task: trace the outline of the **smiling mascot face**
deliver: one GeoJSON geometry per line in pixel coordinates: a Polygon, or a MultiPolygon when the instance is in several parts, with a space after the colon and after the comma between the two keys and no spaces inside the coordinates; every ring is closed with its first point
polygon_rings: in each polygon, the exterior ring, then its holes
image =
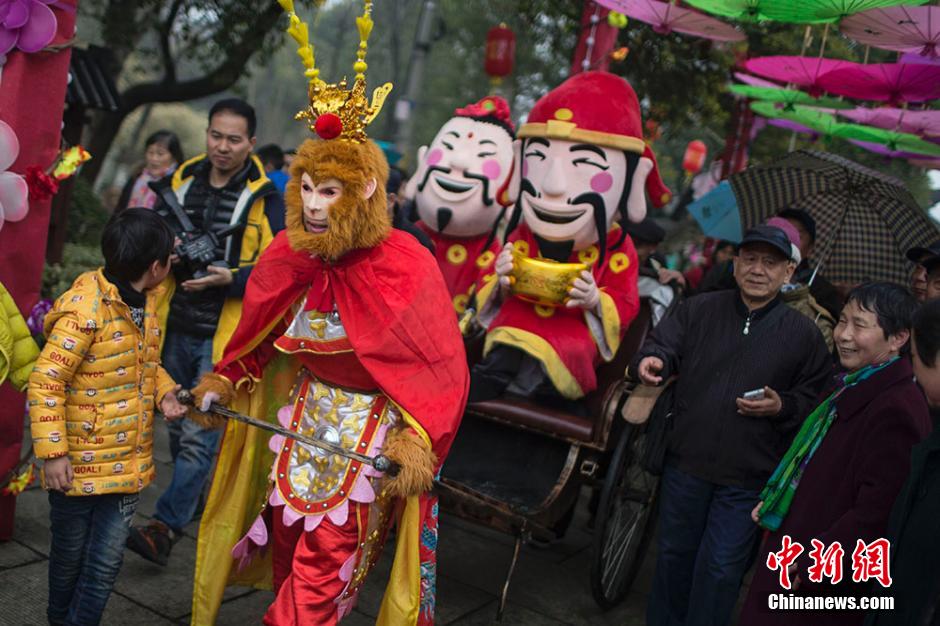
{"type": "Polygon", "coordinates": [[[606,248],[608,230],[617,222],[641,222],[646,214],[645,191],[649,191],[654,206],[663,206],[670,196],[659,177],[652,152],[643,140],[639,103],[633,90],[623,78],[604,72],[585,72],[570,78],[538,101],[518,134],[521,140],[516,143],[519,193],[514,214],[509,226],[510,231],[521,218],[539,239],[563,245],[567,249],[582,250],[596,243],[606,248]]]}
{"type": "Polygon", "coordinates": [[[388,165],[382,150],[371,140],[361,143],[332,140],[308,139],[300,147],[290,169],[291,176],[285,192],[287,236],[292,249],[320,256],[328,260],[335,260],[350,250],[376,246],[386,238],[391,227],[387,209],[387,195],[383,193],[388,177],[388,165]],[[327,230],[321,233],[309,233],[304,225],[301,180],[306,173],[315,185],[332,178],[341,181],[343,188],[340,196],[329,208],[327,230]],[[368,194],[367,189],[373,179],[378,191],[368,194]]]}
{"type": "Polygon", "coordinates": [[[405,192],[406,197],[414,200],[419,217],[424,224],[442,234],[459,237],[470,237],[490,232],[501,212],[500,207],[508,203],[505,193],[513,168],[513,133],[508,104],[501,98],[490,96],[456,111],[456,116],[446,122],[429,146],[422,147],[418,153],[418,169],[410,180],[405,192]]]}

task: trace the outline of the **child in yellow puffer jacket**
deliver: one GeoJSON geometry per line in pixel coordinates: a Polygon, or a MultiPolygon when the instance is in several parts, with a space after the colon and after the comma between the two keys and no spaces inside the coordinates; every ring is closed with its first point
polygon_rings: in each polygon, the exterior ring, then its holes
{"type": "Polygon", "coordinates": [[[110,218],[101,240],[105,267],[80,276],[45,317],[46,343],[28,382],[28,399],[34,452],[44,461],[43,482],[49,493],[52,540],[49,561],[49,602],[46,616],[51,624],[98,624],[121,566],[124,547],[140,491],[154,479],[152,452],[154,413],[157,406],[168,419],[180,418],[187,410],[175,398],[178,387],[160,365],[160,334],[156,314],[156,288],[168,273],[175,235],[158,215],[146,209],[129,209],[110,218]]]}

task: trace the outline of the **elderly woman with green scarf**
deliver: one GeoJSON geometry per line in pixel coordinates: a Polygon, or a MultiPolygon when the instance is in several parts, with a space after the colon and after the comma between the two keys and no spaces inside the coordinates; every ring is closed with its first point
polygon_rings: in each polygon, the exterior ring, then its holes
{"type": "Polygon", "coordinates": [[[884,536],[891,507],[908,474],[911,448],[930,432],[930,420],[925,397],[914,381],[908,346],[911,322],[918,303],[904,288],[888,283],[867,283],[852,290],[833,333],[842,371],[815,410],[811,412],[761,494],[761,500],[751,516],[768,532],[758,555],[755,574],[738,624],[745,626],[801,625],[824,624],[828,626],[861,625],[865,611],[771,610],[770,595],[783,594],[787,603],[802,602],[809,596],[847,596],[878,595],[878,583],[853,583],[853,555],[859,539],[868,544],[884,536]],[[816,583],[808,577],[814,538],[828,548],[837,542],[842,547],[842,581],[834,585],[827,577],[816,583]],[[803,547],[803,552],[787,567],[790,589],[782,587],[780,569],[771,569],[774,559],[769,553],[781,552],[785,535],[803,547]]]}

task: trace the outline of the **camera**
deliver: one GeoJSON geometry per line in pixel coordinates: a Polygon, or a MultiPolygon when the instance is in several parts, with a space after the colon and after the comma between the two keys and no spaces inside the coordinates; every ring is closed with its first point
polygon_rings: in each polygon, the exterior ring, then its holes
{"type": "MultiPolygon", "coordinates": [[[[150,188],[157,192],[174,214],[182,230],[176,234],[180,242],[176,247],[175,252],[178,256],[182,265],[192,277],[198,279],[209,275],[207,268],[211,265],[229,267],[223,260],[216,258],[216,251],[221,245],[221,241],[234,234],[241,229],[241,224],[234,224],[216,233],[204,230],[196,229],[181,205],[174,192],[169,187],[159,188],[152,183],[150,188]]],[[[208,215],[214,214],[218,200],[216,196],[210,196],[209,203],[206,211],[208,215]]]]}
{"type": "Polygon", "coordinates": [[[194,230],[190,231],[185,230],[177,235],[181,243],[176,247],[175,252],[179,257],[180,261],[193,278],[202,278],[209,274],[207,268],[211,265],[228,266],[225,262],[216,258],[216,250],[220,245],[220,240],[232,235],[238,229],[238,225],[225,229],[218,234],[210,232],[194,230]]]}

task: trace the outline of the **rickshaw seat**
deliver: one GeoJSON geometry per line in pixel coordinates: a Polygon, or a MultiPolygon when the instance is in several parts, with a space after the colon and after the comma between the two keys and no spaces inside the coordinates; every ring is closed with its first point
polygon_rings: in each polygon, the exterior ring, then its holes
{"type": "Polygon", "coordinates": [[[644,340],[650,325],[651,312],[648,300],[644,298],[640,303],[640,309],[624,336],[617,353],[611,361],[600,365],[597,371],[598,388],[585,396],[583,400],[587,408],[586,417],[519,398],[502,398],[469,404],[467,408],[467,414],[509,424],[523,429],[540,431],[560,438],[603,446],[616,408],[609,406],[612,399],[616,404],[619,389],[623,386],[626,369],[630,361],[644,340]]]}
{"type": "Polygon", "coordinates": [[[595,422],[592,418],[557,410],[519,398],[501,398],[495,400],[479,402],[468,405],[467,412],[510,423],[525,428],[547,432],[563,438],[568,438],[587,442],[592,441],[595,422]]]}

